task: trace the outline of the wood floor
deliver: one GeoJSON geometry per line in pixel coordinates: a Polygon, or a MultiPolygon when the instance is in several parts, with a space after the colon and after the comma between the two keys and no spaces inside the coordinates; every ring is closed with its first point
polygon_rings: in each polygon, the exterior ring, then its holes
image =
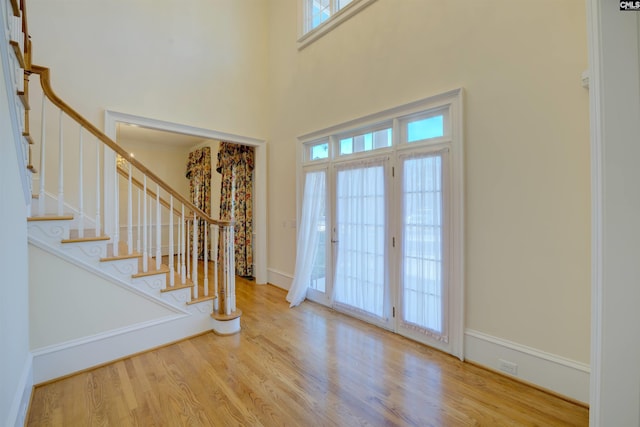
{"type": "Polygon", "coordinates": [[[237,286],[237,302],[243,313],[241,334],[223,337],[209,333],[35,388],[27,426],[389,426],[537,426],[588,425],[588,410],[428,348],[401,337],[339,314],[314,303],[306,302],[294,309],[288,309],[284,291],[272,286],[257,286],[239,279],[237,286]]]}

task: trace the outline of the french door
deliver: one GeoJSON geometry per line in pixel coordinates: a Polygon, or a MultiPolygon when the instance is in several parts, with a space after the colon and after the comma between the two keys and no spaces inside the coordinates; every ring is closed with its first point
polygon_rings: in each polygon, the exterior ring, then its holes
{"type": "Polygon", "coordinates": [[[313,226],[319,236],[317,242],[305,241],[312,247],[315,258],[306,296],[310,299],[463,358],[463,190],[460,91],[453,91],[442,99],[408,106],[406,112],[396,115],[400,108],[391,112],[387,118],[370,125],[365,118],[359,127],[352,123],[312,135],[304,144],[303,177],[321,170],[326,184],[326,199],[313,226]]]}
{"type": "Polygon", "coordinates": [[[446,350],[448,346],[448,271],[447,242],[448,224],[446,217],[448,202],[446,197],[448,150],[412,151],[395,156],[345,162],[334,167],[334,222],[329,255],[326,259],[333,260],[334,273],[330,303],[337,309],[430,345],[446,350]]]}
{"type": "Polygon", "coordinates": [[[356,161],[335,167],[335,221],[333,245],[335,256],[335,274],[333,300],[334,307],[388,328],[390,320],[388,315],[391,297],[388,279],[388,225],[387,202],[388,198],[386,172],[388,161],[384,158],[365,161],[356,161]]]}
{"type": "Polygon", "coordinates": [[[396,306],[396,330],[404,335],[424,342],[449,352],[449,320],[452,310],[449,304],[449,228],[448,213],[450,209],[448,195],[448,150],[416,152],[400,155],[398,159],[400,175],[396,186],[400,211],[399,218],[398,276],[396,306]]]}

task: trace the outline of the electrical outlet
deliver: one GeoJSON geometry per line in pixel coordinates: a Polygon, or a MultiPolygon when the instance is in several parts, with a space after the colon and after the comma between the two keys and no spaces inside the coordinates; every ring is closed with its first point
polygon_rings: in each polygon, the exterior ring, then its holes
{"type": "Polygon", "coordinates": [[[511,375],[517,376],[517,364],[512,362],[501,359],[499,359],[499,367],[500,371],[507,373],[511,375]]]}

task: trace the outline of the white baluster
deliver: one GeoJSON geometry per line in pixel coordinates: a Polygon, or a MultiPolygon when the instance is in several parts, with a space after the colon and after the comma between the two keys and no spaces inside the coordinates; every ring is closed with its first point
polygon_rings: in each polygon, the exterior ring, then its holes
{"type": "Polygon", "coordinates": [[[113,255],[117,257],[119,254],[120,226],[119,209],[119,184],[117,168],[117,159],[118,157],[116,153],[114,164],[114,222],[113,245],[113,255]]]}
{"type": "Polygon", "coordinates": [[[148,272],[148,255],[147,224],[147,178],[144,174],[143,181],[143,260],[143,272],[148,272]]]}
{"type": "Polygon", "coordinates": [[[161,250],[161,245],[162,241],[161,236],[161,216],[160,193],[160,188],[158,184],[156,186],[156,269],[159,270],[161,266],[162,257],[161,250]]]}
{"type": "Polygon", "coordinates": [[[138,193],[137,191],[138,196],[137,205],[137,240],[136,249],[138,253],[141,253],[141,191],[138,187],[138,193]]]}
{"type": "Polygon", "coordinates": [[[187,243],[186,244],[186,262],[187,278],[191,280],[191,245],[188,244],[188,236],[190,236],[190,220],[186,222],[186,234],[185,239],[187,243]]]}
{"type": "Polygon", "coordinates": [[[132,167],[131,162],[128,162],[128,195],[127,218],[127,237],[128,253],[130,256],[133,252],[133,211],[132,200],[133,196],[132,177],[132,167]]]}
{"type": "Polygon", "coordinates": [[[153,199],[151,196],[148,201],[149,203],[149,227],[148,231],[149,247],[149,257],[153,257],[154,252],[153,245],[153,224],[154,226],[153,217],[154,219],[153,210],[153,199]]]}
{"type": "Polygon", "coordinates": [[[209,296],[208,270],[208,251],[209,253],[208,244],[208,233],[209,223],[205,221],[204,230],[204,240],[203,244],[204,258],[204,296],[209,296]]]}
{"type": "Polygon", "coordinates": [[[236,311],[236,307],[235,272],[235,241],[234,234],[235,230],[233,226],[231,226],[231,234],[229,243],[230,259],[230,309],[229,314],[236,311]]]}
{"type": "Polygon", "coordinates": [[[185,250],[186,240],[185,225],[186,227],[184,208],[184,204],[182,204],[181,219],[181,227],[182,231],[181,236],[181,267],[180,265],[181,271],[181,281],[182,285],[186,284],[186,280],[187,276],[186,274],[185,257],[185,250]]]}
{"type": "Polygon", "coordinates": [[[79,162],[78,164],[79,180],[78,184],[79,188],[79,213],[78,232],[78,236],[83,239],[84,235],[84,220],[83,195],[83,167],[84,163],[83,158],[83,143],[82,126],[80,126],[79,131],[79,162]]]}
{"type": "Polygon", "coordinates": [[[226,289],[226,293],[225,297],[227,301],[226,308],[226,314],[229,315],[235,310],[235,280],[234,243],[234,226],[228,226],[227,229],[228,229],[226,245],[227,257],[227,268],[226,289]]]}
{"type": "Polygon", "coordinates": [[[40,166],[39,189],[38,210],[40,215],[45,215],[45,163],[46,165],[45,156],[46,137],[45,122],[46,118],[45,113],[46,106],[45,102],[46,98],[43,94],[42,104],[41,119],[41,135],[40,158],[40,166]]]}
{"type": "Polygon", "coordinates": [[[57,212],[59,216],[63,215],[64,205],[64,184],[63,155],[63,112],[64,111],[60,110],[59,117],[59,143],[58,174],[59,172],[58,181],[58,205],[57,212]]]}
{"type": "Polygon", "coordinates": [[[192,280],[194,284],[194,288],[193,294],[195,299],[199,298],[198,297],[198,248],[198,220],[194,211],[193,220],[193,240],[192,244],[193,248],[192,261],[193,266],[192,269],[192,280]]]}
{"type": "Polygon", "coordinates": [[[181,263],[182,255],[182,234],[183,232],[182,227],[182,223],[180,219],[180,215],[178,215],[178,233],[177,254],[177,259],[176,272],[181,275],[181,269],[182,261],[181,263]]]}
{"type": "Polygon", "coordinates": [[[174,236],[173,219],[174,215],[173,208],[173,195],[170,195],[169,220],[169,255],[168,253],[169,269],[170,269],[169,276],[170,286],[173,287],[175,283],[174,272],[174,236]]]}
{"type": "Polygon", "coordinates": [[[218,225],[214,225],[214,231],[212,234],[212,255],[214,266],[214,296],[218,299],[218,266],[219,268],[218,261],[218,253],[219,247],[218,249],[219,235],[220,229],[218,225]]]}
{"type": "Polygon", "coordinates": [[[101,207],[101,188],[100,184],[101,180],[100,173],[100,155],[101,143],[96,138],[96,213],[95,217],[96,225],[96,236],[101,235],[101,213],[100,215],[101,207]]]}

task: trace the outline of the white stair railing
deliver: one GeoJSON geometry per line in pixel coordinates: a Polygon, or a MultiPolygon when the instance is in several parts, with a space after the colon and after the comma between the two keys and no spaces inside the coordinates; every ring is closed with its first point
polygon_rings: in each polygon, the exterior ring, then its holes
{"type": "Polygon", "coordinates": [[[59,134],[58,143],[59,141],[58,150],[58,186],[57,209],[57,215],[62,216],[64,212],[64,151],[63,128],[63,112],[60,108],[59,113],[59,134]]]}
{"type": "Polygon", "coordinates": [[[79,207],[78,226],[78,237],[83,239],[84,235],[84,191],[83,187],[84,177],[84,164],[83,141],[82,128],[80,125],[78,139],[79,137],[78,168],[78,203],[79,207]]]}
{"type": "Polygon", "coordinates": [[[162,258],[161,250],[162,244],[161,221],[162,215],[161,216],[160,195],[160,189],[159,185],[156,185],[156,238],[156,270],[159,270],[161,266],[162,258]]]}
{"type": "Polygon", "coordinates": [[[219,313],[230,315],[235,311],[235,275],[233,241],[233,226],[231,222],[214,220],[173,189],[56,96],[50,88],[48,69],[33,65],[32,72],[40,77],[42,93],[41,111],[37,112],[41,127],[39,145],[38,173],[34,176],[39,180],[38,215],[45,215],[55,211],[59,215],[73,214],[79,238],[89,239],[94,238],[89,229],[95,229],[95,237],[102,238],[105,217],[110,217],[112,226],[108,230],[113,256],[141,256],[142,273],[168,272],[167,287],[176,287],[176,276],[180,285],[192,286],[192,299],[218,298],[219,313]],[[45,120],[52,113],[59,113],[59,119],[56,127],[45,120]],[[53,134],[58,136],[58,144],[52,147],[46,144],[53,134]],[[57,183],[47,182],[45,174],[57,177],[57,183]],[[155,258],[155,268],[150,272],[149,260],[155,258]],[[209,267],[215,272],[211,289],[209,267]],[[85,206],[93,206],[94,201],[95,213],[91,212],[85,206]],[[95,174],[85,173],[89,168],[95,168],[95,174]],[[95,144],[86,140],[87,135],[95,140],[95,144]],[[112,204],[102,203],[103,197],[112,204]],[[163,256],[168,259],[163,268],[163,256]]]}
{"type": "Polygon", "coordinates": [[[134,247],[133,242],[133,193],[132,170],[132,166],[130,162],[128,164],[128,187],[127,195],[128,199],[127,208],[127,239],[128,253],[130,256],[133,252],[134,247]]]}
{"type": "Polygon", "coordinates": [[[38,205],[38,212],[40,216],[45,215],[45,208],[46,196],[45,192],[46,164],[42,159],[46,159],[45,155],[46,153],[46,104],[46,99],[43,95],[42,99],[41,122],[41,130],[40,153],[39,182],[38,205]]]}
{"type": "Polygon", "coordinates": [[[169,220],[169,256],[168,260],[169,268],[169,286],[174,288],[175,284],[175,273],[174,244],[174,236],[175,232],[173,223],[174,215],[174,199],[172,195],[170,197],[169,220]]]}

